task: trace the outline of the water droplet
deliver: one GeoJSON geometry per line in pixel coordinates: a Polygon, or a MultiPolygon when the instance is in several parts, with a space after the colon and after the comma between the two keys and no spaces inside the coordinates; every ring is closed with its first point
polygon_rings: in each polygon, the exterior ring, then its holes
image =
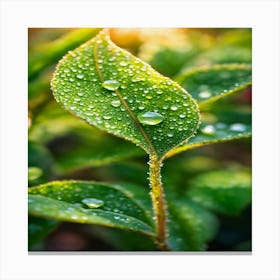
{"type": "Polygon", "coordinates": [[[121,66],[127,66],[129,64],[125,61],[122,61],[118,64],[121,66]]]}
{"type": "Polygon", "coordinates": [[[120,84],[117,80],[107,80],[103,82],[102,85],[105,89],[112,91],[113,91],[119,88],[120,84]]]}
{"type": "Polygon", "coordinates": [[[111,103],[112,106],[115,107],[119,107],[121,104],[120,100],[113,100],[111,103]]]}
{"type": "Polygon", "coordinates": [[[79,79],[83,79],[84,77],[84,75],[80,73],[81,74],[77,74],[76,77],[79,79]]]}
{"type": "Polygon", "coordinates": [[[177,106],[173,105],[169,108],[173,111],[175,111],[179,108],[177,106]]]}
{"type": "Polygon", "coordinates": [[[144,81],[146,79],[142,76],[140,75],[136,75],[132,77],[131,81],[134,82],[144,81]]]}
{"type": "Polygon", "coordinates": [[[172,136],[173,138],[173,134],[170,133],[166,135],[171,138],[172,136]]]}
{"type": "Polygon", "coordinates": [[[187,116],[184,114],[180,114],[179,117],[183,119],[184,118],[187,116]]]}
{"type": "Polygon", "coordinates": [[[145,97],[150,100],[151,98],[152,100],[152,96],[150,95],[146,95],[145,97]]]}
{"type": "Polygon", "coordinates": [[[86,198],[82,200],[82,204],[83,203],[89,207],[90,208],[98,208],[104,205],[104,201],[94,198],[86,198]]]}
{"type": "Polygon", "coordinates": [[[211,96],[211,92],[207,91],[201,91],[198,95],[201,99],[205,99],[210,97],[211,96]]]}
{"type": "Polygon", "coordinates": [[[229,129],[232,131],[240,132],[244,132],[246,129],[246,125],[240,123],[236,123],[231,125],[230,125],[229,129]]]}
{"type": "Polygon", "coordinates": [[[201,129],[202,133],[206,135],[214,135],[216,131],[215,127],[212,125],[206,125],[205,127],[201,129]]]}
{"type": "Polygon", "coordinates": [[[78,92],[77,95],[79,96],[83,96],[84,94],[85,93],[78,92]]]}
{"type": "Polygon", "coordinates": [[[105,115],[104,117],[103,115],[103,119],[107,120],[111,119],[111,116],[109,116],[105,115]]]}
{"type": "Polygon", "coordinates": [[[156,125],[162,122],[164,118],[161,114],[154,112],[143,112],[145,113],[140,113],[137,117],[139,121],[143,124],[150,125],[156,125]]]}
{"type": "Polygon", "coordinates": [[[139,106],[138,109],[140,110],[142,110],[146,107],[142,106],[139,106]]]}

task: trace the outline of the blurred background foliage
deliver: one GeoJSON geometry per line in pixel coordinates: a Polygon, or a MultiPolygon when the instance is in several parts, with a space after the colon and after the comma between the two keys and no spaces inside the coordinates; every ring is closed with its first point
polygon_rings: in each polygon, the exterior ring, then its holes
{"type": "MultiPolygon", "coordinates": [[[[28,181],[29,187],[55,180],[68,179],[76,179],[118,183],[124,182],[137,185],[148,190],[147,169],[147,157],[141,149],[130,143],[94,128],[64,110],[55,102],[50,89],[50,80],[59,59],[65,54],[97,34],[100,29],[96,28],[73,29],[69,28],[30,28],[29,33],[29,42],[28,97],[29,101],[28,114],[29,145],[28,154],[28,181]]],[[[179,223],[187,223],[183,235],[198,238],[189,241],[192,245],[189,250],[228,251],[251,251],[251,139],[241,139],[230,142],[209,145],[185,152],[166,160],[163,169],[163,181],[172,216],[180,217],[180,211],[187,211],[207,222],[209,226],[204,229],[179,218],[179,223]],[[205,248],[200,248],[200,239],[208,242],[205,248]],[[210,232],[214,222],[216,230],[210,232]],[[172,204],[174,200],[178,201],[177,205],[172,204]]],[[[111,29],[111,37],[114,42],[150,64],[155,69],[164,75],[176,80],[183,72],[194,67],[233,63],[251,63],[251,29],[219,28],[127,29],[111,29]]],[[[90,225],[65,223],[29,217],[29,250],[58,251],[80,251],[157,250],[149,237],[140,234],[90,225]]],[[[227,121],[241,121],[251,125],[251,89],[246,89],[242,93],[228,97],[212,105],[210,109],[227,121]]],[[[206,110],[202,118],[211,120],[216,117],[206,110]]],[[[170,233],[183,230],[175,227],[170,227],[170,233]]]]}

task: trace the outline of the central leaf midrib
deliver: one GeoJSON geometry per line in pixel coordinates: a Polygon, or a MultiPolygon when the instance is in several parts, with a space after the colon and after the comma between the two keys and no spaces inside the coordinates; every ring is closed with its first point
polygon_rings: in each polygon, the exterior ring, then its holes
{"type": "MultiPolygon", "coordinates": [[[[119,90],[118,89],[114,91],[117,95],[120,101],[130,116],[133,121],[136,125],[142,135],[146,141],[152,152],[151,156],[152,155],[158,156],[157,155],[157,153],[152,143],[141,124],[138,120],[136,116],[134,114],[130,109],[128,105],[122,96],[119,90]]],[[[102,84],[104,81],[104,79],[98,63],[98,54],[97,50],[98,46],[98,43],[96,42],[93,47],[94,49],[94,61],[95,65],[99,78],[102,84]]],[[[144,148],[146,147],[143,147],[146,151],[149,155],[151,153],[144,148]]]]}

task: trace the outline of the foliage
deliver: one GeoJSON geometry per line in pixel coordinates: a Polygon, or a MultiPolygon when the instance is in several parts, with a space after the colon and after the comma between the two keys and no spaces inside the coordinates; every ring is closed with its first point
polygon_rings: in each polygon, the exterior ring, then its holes
{"type": "MultiPolygon", "coordinates": [[[[209,250],[223,232],[223,223],[232,216],[240,220],[249,209],[251,198],[250,148],[251,125],[250,89],[251,83],[251,31],[246,29],[174,29],[168,31],[168,40],[154,31],[133,30],[130,35],[121,36],[122,30],[75,29],[77,30],[59,30],[58,38],[48,41],[48,30],[42,31],[30,38],[29,73],[29,166],[28,172],[29,194],[29,249],[34,250],[66,223],[73,225],[83,224],[91,233],[92,239],[102,240],[110,250],[147,250],[200,251],[209,250]],[[149,165],[149,179],[146,179],[146,161],[149,165]],[[118,47],[110,37],[110,32],[115,43],[121,40],[122,48],[118,47]],[[228,153],[232,151],[239,159],[228,153]],[[137,36],[142,32],[141,40],[137,36]]],[[[250,240],[249,234],[240,243],[250,240]]],[[[239,244],[233,244],[229,250],[233,250],[239,244]]]]}

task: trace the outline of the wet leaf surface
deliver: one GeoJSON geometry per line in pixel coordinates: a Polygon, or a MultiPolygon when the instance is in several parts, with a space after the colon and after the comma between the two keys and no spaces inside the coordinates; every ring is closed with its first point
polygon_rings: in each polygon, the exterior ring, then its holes
{"type": "Polygon", "coordinates": [[[252,74],[251,73],[251,66],[243,64],[229,64],[227,65],[218,65],[200,68],[189,70],[177,77],[177,82],[183,86],[195,99],[199,101],[199,106],[214,102],[224,97],[241,91],[247,88],[251,85],[252,74]]]}
{"type": "Polygon", "coordinates": [[[119,186],[91,182],[79,181],[57,181],[34,187],[29,189],[29,214],[36,217],[72,222],[93,224],[119,228],[142,232],[149,235],[152,235],[152,220],[147,215],[146,211],[134,198],[133,193],[129,192],[128,190],[124,193],[119,186]],[[95,208],[85,203],[85,199],[94,199],[99,201],[99,205],[95,208]]]}
{"type": "Polygon", "coordinates": [[[197,105],[190,95],[176,83],[158,73],[145,63],[113,44],[105,32],[100,32],[96,37],[67,55],[59,62],[52,81],[52,87],[55,98],[66,109],[95,126],[110,133],[133,142],[143,148],[147,153],[156,155],[160,158],[169,150],[191,136],[197,128],[199,120],[197,105]],[[153,113],[143,117],[144,112],[153,113]],[[157,122],[153,122],[155,117],[157,113],[157,122]],[[158,118],[162,119],[158,123],[158,118]]]}

